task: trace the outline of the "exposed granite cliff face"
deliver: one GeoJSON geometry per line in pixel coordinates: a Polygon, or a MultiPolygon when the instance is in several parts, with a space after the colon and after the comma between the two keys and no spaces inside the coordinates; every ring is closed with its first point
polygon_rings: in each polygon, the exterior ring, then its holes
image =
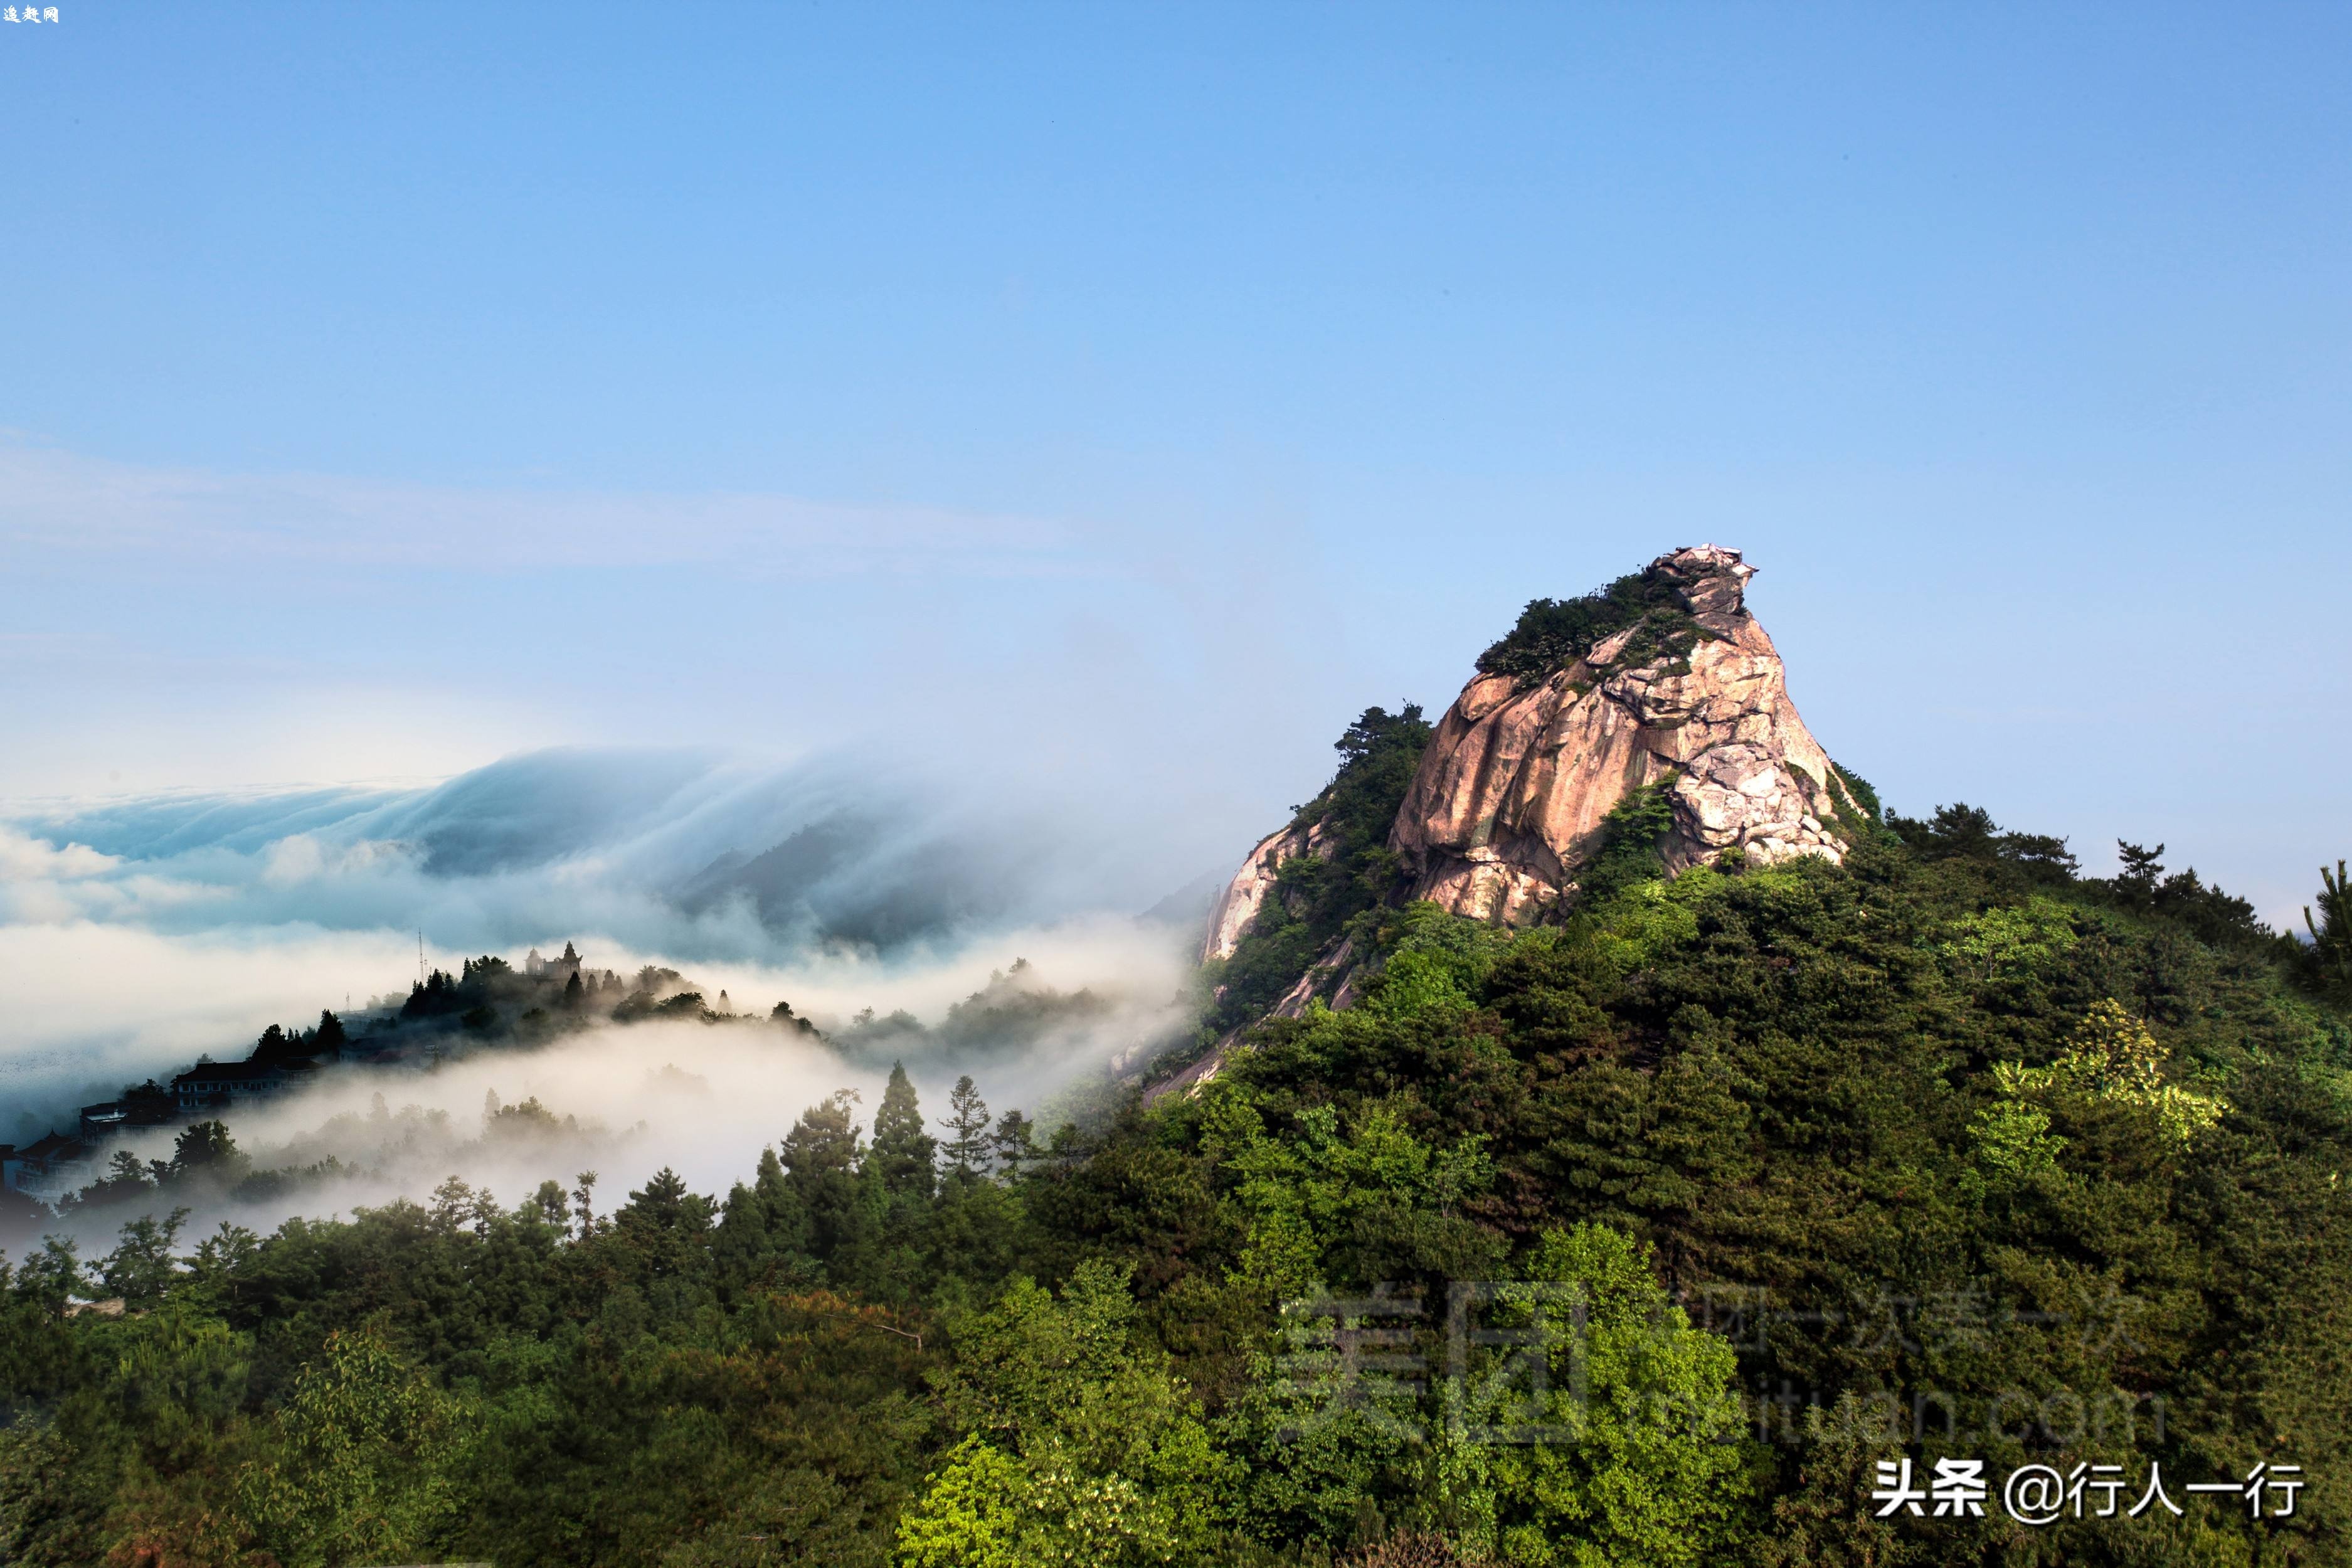
{"type": "MultiPolygon", "coordinates": [[[[1545,606],[1532,606],[1520,629],[1490,650],[1429,742],[1389,837],[1409,880],[1406,897],[1431,900],[1459,914],[1517,924],[1538,920],[1577,889],[1577,873],[1601,848],[1605,817],[1633,791],[1666,782],[1674,825],[1660,848],[1670,874],[1738,847],[1752,864],[1811,854],[1839,860],[1849,847],[1836,823],[1862,810],[1788,698],[1780,657],[1743,601],[1751,568],[1737,550],[1704,545],[1674,551],[1599,595],[1551,608],[1568,629],[1531,636],[1545,606]],[[1605,631],[1587,646],[1576,630],[1583,626],[1605,631]]],[[[1293,824],[1257,844],[1218,900],[1201,953],[1203,961],[1230,957],[1257,916],[1283,863],[1330,851],[1320,824],[1293,824]]]]}
{"type": "MultiPolygon", "coordinates": [[[[1536,922],[1580,891],[1579,875],[1605,849],[1610,813],[1636,791],[1661,785],[1671,823],[1654,847],[1670,876],[1738,848],[1751,865],[1811,855],[1840,861],[1850,847],[1841,826],[1870,816],[1804,726],[1788,695],[1778,650],[1743,603],[1753,571],[1737,551],[1706,544],[1679,550],[1584,599],[1531,604],[1514,632],[1484,653],[1476,674],[1425,741],[1386,837],[1393,900],[1429,900],[1457,914],[1516,925],[1536,922]]],[[[1360,827],[1353,852],[1314,809],[1255,847],[1217,902],[1201,952],[1203,962],[1235,959],[1263,917],[1283,866],[1307,856],[1332,861],[1334,873],[1370,875],[1360,827]]],[[[1335,930],[1318,952],[1255,994],[1244,1018],[1225,1021],[1213,1050],[1148,1094],[1181,1091],[1215,1074],[1232,1045],[1257,1017],[1297,1016],[1317,997],[1344,1007],[1360,978],[1354,943],[1335,930]]]]}
{"type": "Polygon", "coordinates": [[[1672,873],[1739,847],[1752,864],[1811,854],[1839,860],[1850,846],[1834,826],[1838,816],[1861,811],[1788,697],[1782,663],[1768,635],[1744,605],[1744,586],[1754,572],[1736,551],[1705,544],[1658,557],[1638,583],[1656,605],[1548,674],[1483,673],[1472,679],[1438,725],[1390,837],[1412,879],[1412,893],[1461,914],[1514,923],[1532,921],[1576,888],[1576,871],[1601,848],[1603,818],[1633,790],[1669,780],[1673,826],[1660,849],[1672,873]]]}
{"type": "Polygon", "coordinates": [[[1321,824],[1289,826],[1265,838],[1251,851],[1213,907],[1200,957],[1202,962],[1230,957],[1258,915],[1276,881],[1280,865],[1307,854],[1328,854],[1328,840],[1321,824]]]}

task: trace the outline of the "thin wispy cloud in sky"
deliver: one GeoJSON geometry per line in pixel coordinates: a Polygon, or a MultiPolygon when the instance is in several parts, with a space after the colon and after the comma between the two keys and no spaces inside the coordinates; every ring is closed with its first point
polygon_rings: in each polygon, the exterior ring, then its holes
{"type": "Polygon", "coordinates": [[[739,493],[621,494],[549,487],[474,488],[395,483],[320,474],[236,474],[107,461],[21,440],[0,440],[0,542],[21,563],[34,552],[127,552],[225,562],[532,573],[552,568],[698,565],[761,577],[821,578],[864,573],[957,576],[1102,574],[1119,569],[1105,550],[1065,524],[932,508],[830,504],[786,495],[739,493]]]}

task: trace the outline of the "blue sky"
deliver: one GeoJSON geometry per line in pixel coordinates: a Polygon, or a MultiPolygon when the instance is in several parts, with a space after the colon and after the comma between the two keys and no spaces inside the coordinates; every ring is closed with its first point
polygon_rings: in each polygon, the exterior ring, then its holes
{"type": "Polygon", "coordinates": [[[2114,837],[2158,841],[2284,921],[2352,840],[2352,663],[2343,606],[2352,542],[2352,128],[2341,99],[2352,15],[2340,7],[134,5],[77,0],[55,26],[0,26],[0,92],[9,105],[0,388],[0,796],[47,796],[440,775],[550,743],[710,745],[785,753],[876,742],[1084,789],[1189,854],[1228,858],[1321,782],[1335,733],[1369,701],[1444,703],[1528,597],[1578,592],[1673,546],[1709,539],[1746,548],[1805,718],[1832,753],[1911,812],[1964,796],[2015,826],[2069,834],[2095,868],[2114,837]]]}

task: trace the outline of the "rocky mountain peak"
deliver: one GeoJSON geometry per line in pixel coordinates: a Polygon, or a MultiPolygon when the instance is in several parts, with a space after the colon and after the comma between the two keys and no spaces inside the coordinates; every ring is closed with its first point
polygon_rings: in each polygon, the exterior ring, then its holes
{"type": "Polygon", "coordinates": [[[1745,614],[1743,589],[1757,569],[1743,563],[1741,552],[1708,543],[1679,549],[1656,558],[1646,572],[1673,584],[1686,609],[1696,616],[1738,616],[1745,614]]]}
{"type": "MultiPolygon", "coordinates": [[[[1778,651],[1745,605],[1745,587],[1756,571],[1736,549],[1706,543],[1665,552],[1642,570],[1578,599],[1532,602],[1510,633],[1489,647],[1430,739],[1387,838],[1407,878],[1406,896],[1433,900],[1456,913],[1516,924],[1536,921],[1577,896],[1580,874],[1606,847],[1612,812],[1639,792],[1653,791],[1672,820],[1655,846],[1670,875],[1737,849],[1752,865],[1812,854],[1837,861],[1850,847],[1840,823],[1864,814],[1850,786],[1804,725],[1789,696],[1778,651]]],[[[1300,821],[1257,845],[1220,900],[1202,956],[1228,957],[1251,928],[1286,859],[1329,853],[1316,824],[1300,821]]]]}
{"type": "Polygon", "coordinates": [[[1454,912],[1520,924],[1537,919],[1579,889],[1578,874],[1602,848],[1610,813],[1639,790],[1659,791],[1673,822],[1657,847],[1671,875],[1737,848],[1753,864],[1811,854],[1839,860],[1850,845],[1835,825],[1861,807],[1789,700],[1780,655],[1743,600],[1754,571],[1737,550],[1708,544],[1678,549],[1591,596],[1532,604],[1512,634],[1489,650],[1432,738],[1390,838],[1412,880],[1412,897],[1433,900],[1454,912]]]}

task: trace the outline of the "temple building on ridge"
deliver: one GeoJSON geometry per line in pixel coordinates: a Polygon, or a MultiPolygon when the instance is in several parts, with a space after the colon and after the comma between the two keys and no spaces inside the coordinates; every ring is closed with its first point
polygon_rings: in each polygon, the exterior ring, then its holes
{"type": "Polygon", "coordinates": [[[571,942],[567,942],[562,953],[555,959],[544,959],[535,947],[529,951],[523,964],[523,973],[530,977],[544,974],[562,976],[578,973],[583,963],[571,942]]]}

